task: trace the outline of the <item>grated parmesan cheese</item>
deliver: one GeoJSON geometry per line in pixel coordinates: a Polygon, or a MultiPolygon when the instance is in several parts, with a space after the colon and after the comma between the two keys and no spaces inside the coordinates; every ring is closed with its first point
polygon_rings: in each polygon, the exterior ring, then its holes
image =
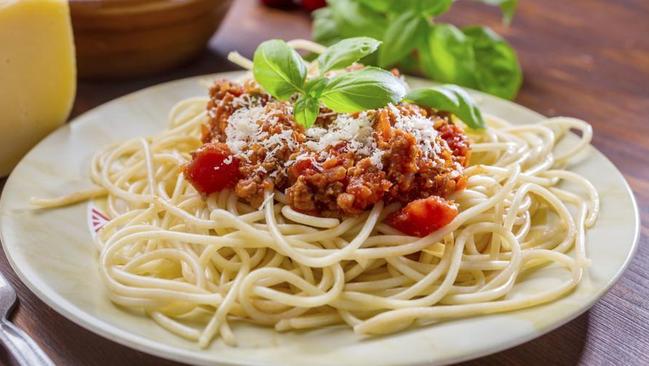
{"type": "Polygon", "coordinates": [[[257,144],[266,149],[266,155],[265,160],[269,159],[285,146],[293,149],[297,148],[298,144],[293,137],[293,131],[289,129],[285,129],[278,133],[269,136],[268,132],[262,130],[261,126],[264,121],[270,122],[271,124],[277,122],[277,116],[267,113],[264,107],[259,106],[255,107],[237,109],[228,119],[228,124],[225,131],[226,135],[226,143],[232,152],[234,154],[248,160],[253,150],[245,148],[257,144]]]}
{"type": "Polygon", "coordinates": [[[434,122],[429,118],[417,115],[408,116],[402,115],[398,108],[391,104],[387,106],[397,119],[393,127],[406,131],[414,136],[419,147],[421,149],[423,158],[430,160],[435,160],[442,150],[437,140],[438,132],[434,127],[434,122]]]}
{"type": "MultiPolygon", "coordinates": [[[[307,141],[307,146],[314,151],[322,151],[328,147],[333,146],[343,141],[348,142],[351,150],[355,151],[366,147],[375,141],[372,136],[373,131],[371,122],[366,113],[360,113],[357,118],[347,114],[340,114],[330,125],[328,129],[320,128],[316,131],[312,141],[307,141]]],[[[366,151],[365,155],[369,155],[366,151]]]]}
{"type": "Polygon", "coordinates": [[[244,153],[244,147],[250,143],[260,131],[258,121],[262,119],[264,115],[264,107],[254,107],[252,108],[242,108],[235,111],[228,119],[228,124],[225,131],[226,135],[226,143],[232,152],[237,155],[240,155],[244,153]]]}
{"type": "Polygon", "coordinates": [[[347,150],[361,156],[370,157],[370,160],[377,168],[382,169],[382,157],[384,152],[379,149],[373,135],[371,116],[364,112],[355,117],[348,114],[339,114],[335,120],[329,125],[327,129],[320,127],[315,127],[306,131],[306,135],[309,140],[304,144],[310,151],[323,153],[328,148],[343,142],[347,142],[347,150]]]}
{"type": "Polygon", "coordinates": [[[236,108],[245,108],[262,107],[262,98],[258,95],[253,95],[246,93],[244,93],[239,96],[232,98],[231,105],[236,108]]]}
{"type": "MultiPolygon", "coordinates": [[[[369,158],[371,163],[379,169],[383,168],[382,159],[385,152],[377,147],[372,122],[374,115],[365,111],[354,116],[348,114],[338,114],[335,120],[329,124],[327,128],[315,126],[305,131],[306,140],[303,145],[305,149],[297,156],[287,162],[283,168],[290,166],[301,160],[318,158],[326,159],[328,149],[345,141],[347,150],[359,156],[369,158]]],[[[237,103],[248,106],[237,109],[229,118],[226,130],[226,142],[231,151],[236,155],[248,160],[253,151],[248,147],[258,144],[266,150],[265,161],[272,158],[286,146],[293,151],[300,149],[300,145],[293,137],[294,131],[288,127],[275,134],[270,135],[260,128],[264,122],[275,124],[278,120],[277,111],[268,111],[263,107],[255,104],[252,100],[240,97],[237,103]]],[[[437,160],[442,150],[437,131],[434,127],[434,122],[429,118],[418,115],[404,116],[397,107],[391,104],[387,106],[396,118],[394,128],[403,130],[413,135],[422,153],[422,159],[437,160]]]]}

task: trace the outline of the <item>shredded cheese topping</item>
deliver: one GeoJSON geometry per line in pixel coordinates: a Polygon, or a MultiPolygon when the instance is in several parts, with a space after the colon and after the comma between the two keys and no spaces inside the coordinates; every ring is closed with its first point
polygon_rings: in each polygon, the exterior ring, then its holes
{"type": "Polygon", "coordinates": [[[398,108],[391,104],[387,106],[396,117],[396,122],[394,127],[405,131],[413,135],[414,136],[421,151],[424,159],[433,160],[441,153],[442,149],[440,145],[440,139],[438,139],[438,132],[434,127],[434,122],[429,118],[418,115],[407,116],[402,114],[398,108]]]}
{"type": "MultiPolygon", "coordinates": [[[[338,114],[335,120],[326,127],[315,126],[304,131],[306,140],[302,147],[304,151],[286,163],[286,167],[304,159],[313,159],[315,154],[322,159],[326,159],[327,149],[346,141],[346,150],[359,156],[369,158],[371,163],[379,169],[383,169],[382,158],[385,152],[378,148],[372,125],[374,116],[373,112],[363,112],[356,115],[346,114],[338,114]]],[[[226,129],[226,142],[233,154],[248,160],[253,151],[249,147],[257,144],[266,150],[265,160],[272,159],[276,153],[286,146],[292,150],[296,150],[300,147],[294,136],[294,131],[287,126],[278,133],[271,135],[261,128],[264,122],[275,123],[277,118],[272,111],[267,111],[263,106],[251,106],[238,109],[229,117],[226,129]]],[[[434,121],[427,117],[419,115],[405,115],[395,106],[391,104],[387,106],[397,119],[393,127],[412,134],[415,138],[423,159],[437,161],[445,143],[440,137],[434,126],[434,121]]],[[[251,101],[247,99],[246,104],[251,105],[251,101]]]]}
{"type": "Polygon", "coordinates": [[[312,128],[306,131],[306,135],[308,140],[305,144],[308,149],[314,152],[318,152],[323,153],[328,147],[335,146],[342,142],[347,142],[346,149],[350,152],[354,153],[360,156],[370,157],[371,161],[377,168],[382,169],[382,164],[381,159],[383,152],[378,147],[376,141],[373,136],[373,132],[371,116],[364,112],[355,117],[348,114],[339,114],[335,120],[326,128],[318,127],[312,128]]]}
{"type": "Polygon", "coordinates": [[[295,149],[298,145],[293,136],[293,131],[287,128],[278,133],[272,135],[265,131],[261,128],[265,120],[272,124],[277,123],[277,116],[274,116],[272,112],[267,112],[264,107],[253,107],[249,108],[241,108],[235,111],[228,119],[228,124],[225,131],[226,135],[226,143],[233,154],[248,160],[253,151],[246,148],[257,144],[264,148],[267,152],[265,160],[269,159],[285,146],[287,146],[291,149],[295,149]]]}

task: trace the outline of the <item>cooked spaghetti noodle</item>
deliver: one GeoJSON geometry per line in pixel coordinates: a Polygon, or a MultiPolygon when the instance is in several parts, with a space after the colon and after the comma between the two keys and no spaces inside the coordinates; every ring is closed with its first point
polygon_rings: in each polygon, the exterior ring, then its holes
{"type": "Polygon", "coordinates": [[[157,136],[130,140],[108,147],[93,158],[90,178],[100,187],[59,200],[34,199],[36,205],[52,207],[104,195],[110,220],[97,235],[100,271],[113,303],[129,308],[142,309],[163,328],[206,347],[217,336],[230,346],[237,343],[230,324],[239,320],[273,327],[279,331],[315,328],[344,322],[360,334],[387,334],[410,326],[413,322],[426,323],[455,318],[515,310],[550,302],[570,292],[580,281],[588,263],[585,247],[585,230],[594,224],[600,206],[597,192],[587,180],[565,169],[571,157],[588,147],[593,132],[586,122],[570,118],[552,118],[533,125],[513,125],[495,116],[488,116],[486,130],[467,132],[472,142],[471,165],[463,171],[467,179],[466,188],[451,195],[460,212],[449,224],[422,238],[402,234],[383,221],[400,205],[378,203],[361,215],[339,218],[311,216],[290,208],[282,191],[266,191],[260,209],[251,206],[228,189],[203,198],[182,174],[182,166],[191,160],[191,153],[201,146],[201,126],[207,121],[206,98],[191,98],[178,103],[170,113],[170,127],[157,136]],[[550,264],[560,265],[569,275],[562,284],[531,294],[512,296],[523,272],[550,264]],[[556,150],[557,142],[570,130],[580,130],[581,138],[568,149],[556,150]],[[561,182],[568,182],[572,190],[567,190],[561,182]]]}

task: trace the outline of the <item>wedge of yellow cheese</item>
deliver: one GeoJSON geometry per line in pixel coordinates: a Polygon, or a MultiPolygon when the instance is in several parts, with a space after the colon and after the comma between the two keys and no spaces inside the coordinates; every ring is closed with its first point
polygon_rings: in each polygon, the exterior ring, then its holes
{"type": "Polygon", "coordinates": [[[68,5],[66,0],[0,0],[0,176],[5,176],[34,145],[54,129],[66,121],[74,98],[76,87],[76,73],[73,38],[68,5]]]}

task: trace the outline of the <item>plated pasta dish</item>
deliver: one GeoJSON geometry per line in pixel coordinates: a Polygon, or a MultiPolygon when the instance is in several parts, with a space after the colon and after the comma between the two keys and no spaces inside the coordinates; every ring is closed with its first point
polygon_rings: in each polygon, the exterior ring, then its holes
{"type": "Polygon", "coordinates": [[[588,147],[593,133],[588,123],[572,118],[551,118],[532,125],[518,125],[507,117],[484,114],[467,91],[450,84],[412,90],[398,71],[365,66],[359,61],[375,52],[380,43],[370,38],[348,38],[328,48],[306,41],[268,41],[261,44],[250,61],[234,52],[229,59],[251,71],[245,79],[211,81],[206,95],[180,101],[169,113],[168,128],[154,136],[119,141],[98,151],[89,167],[93,188],[57,198],[34,198],[32,204],[48,209],[92,199],[104,208],[109,220],[97,234],[98,269],[114,305],[144,313],[164,329],[207,348],[215,339],[236,347],[236,323],[247,322],[286,331],[344,325],[365,336],[385,334],[453,319],[527,308],[559,299],[577,287],[589,264],[585,246],[586,229],[595,224],[599,209],[598,193],[589,181],[569,170],[571,159],[588,147]],[[566,271],[553,286],[520,293],[516,287],[541,267],[553,265],[566,271]],[[572,130],[580,136],[576,143],[557,145],[572,130]],[[309,63],[296,50],[311,54],[309,63]]]}

